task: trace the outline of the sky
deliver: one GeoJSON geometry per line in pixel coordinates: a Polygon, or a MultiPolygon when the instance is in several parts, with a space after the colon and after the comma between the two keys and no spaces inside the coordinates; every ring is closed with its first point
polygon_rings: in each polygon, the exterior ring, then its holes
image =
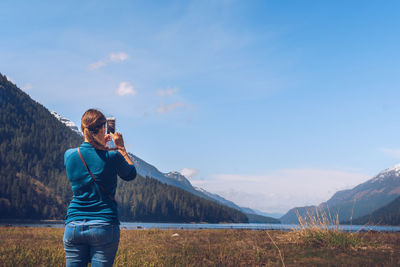
{"type": "Polygon", "coordinates": [[[82,114],[89,108],[98,108],[107,116],[116,116],[118,131],[122,132],[128,150],[164,172],[180,171],[196,186],[218,194],[240,205],[272,213],[283,213],[296,206],[318,204],[329,199],[336,191],[350,188],[371,178],[379,172],[400,162],[400,52],[400,1],[248,1],[223,0],[195,1],[6,1],[0,1],[0,71],[35,100],[79,125],[82,114]]]}

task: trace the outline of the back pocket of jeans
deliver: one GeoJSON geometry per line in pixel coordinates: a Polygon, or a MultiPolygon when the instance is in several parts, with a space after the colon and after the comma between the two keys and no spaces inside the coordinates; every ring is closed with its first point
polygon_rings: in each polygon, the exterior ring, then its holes
{"type": "Polygon", "coordinates": [[[72,225],[67,224],[65,227],[63,239],[63,243],[64,242],[68,243],[73,242],[74,238],[75,227],[76,226],[72,225]]]}
{"type": "Polygon", "coordinates": [[[102,225],[96,226],[98,225],[94,225],[89,227],[90,231],[90,235],[92,243],[92,245],[101,245],[113,242],[114,240],[115,233],[114,232],[114,225],[102,225]]]}

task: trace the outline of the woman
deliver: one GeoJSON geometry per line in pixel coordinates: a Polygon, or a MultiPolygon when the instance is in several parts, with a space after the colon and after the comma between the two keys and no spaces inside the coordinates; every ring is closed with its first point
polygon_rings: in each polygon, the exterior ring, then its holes
{"type": "Polygon", "coordinates": [[[81,121],[81,129],[84,135],[84,141],[79,148],[70,149],[65,152],[64,161],[68,178],[72,186],[73,198],[68,208],[65,224],[64,243],[66,258],[66,266],[86,266],[90,261],[92,266],[112,266],[118,248],[120,233],[118,211],[117,205],[114,199],[117,183],[117,175],[126,181],[133,180],[136,176],[136,170],[125,149],[122,135],[118,133],[106,135],[105,130],[106,118],[99,110],[89,109],[83,115],[81,121]],[[110,149],[105,145],[109,140],[113,139],[116,148],[110,149]]]}

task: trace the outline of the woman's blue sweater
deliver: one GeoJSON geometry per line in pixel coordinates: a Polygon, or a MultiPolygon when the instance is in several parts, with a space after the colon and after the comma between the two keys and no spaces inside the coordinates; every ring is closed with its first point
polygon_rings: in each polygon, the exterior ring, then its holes
{"type": "MultiPolygon", "coordinates": [[[[80,158],[76,148],[65,151],[64,162],[68,178],[72,185],[73,197],[68,208],[65,222],[66,224],[72,221],[93,220],[101,220],[115,224],[119,224],[118,208],[116,203],[105,193],[100,188],[92,179],[80,158]]],[[[136,169],[133,165],[129,165],[121,154],[116,151],[107,151],[97,150],[87,142],[83,142],[80,147],[81,154],[97,182],[103,186],[106,191],[114,197],[117,185],[117,175],[121,178],[127,181],[135,179],[137,173],[136,169]]]]}

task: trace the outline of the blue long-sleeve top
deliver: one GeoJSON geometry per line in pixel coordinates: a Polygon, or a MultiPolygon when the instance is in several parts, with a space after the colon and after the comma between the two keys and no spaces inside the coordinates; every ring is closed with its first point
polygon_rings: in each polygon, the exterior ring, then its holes
{"type": "MultiPolygon", "coordinates": [[[[118,208],[116,203],[105,193],[101,189],[92,179],[86,168],[80,158],[76,148],[66,150],[64,157],[64,162],[68,178],[72,186],[73,198],[68,208],[65,222],[66,224],[72,221],[93,220],[101,220],[115,224],[119,224],[118,208]]],[[[127,181],[135,179],[137,172],[134,166],[127,163],[123,156],[117,151],[107,151],[97,150],[87,142],[83,142],[80,147],[80,151],[88,167],[93,174],[97,183],[102,185],[107,192],[114,197],[117,185],[117,176],[127,181]]]]}

